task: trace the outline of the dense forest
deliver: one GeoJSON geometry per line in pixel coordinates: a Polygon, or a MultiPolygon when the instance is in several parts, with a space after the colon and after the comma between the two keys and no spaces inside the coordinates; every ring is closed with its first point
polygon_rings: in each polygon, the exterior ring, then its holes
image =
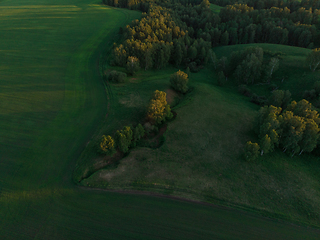
{"type": "Polygon", "coordinates": [[[104,0],[104,3],[113,6],[140,10],[144,12],[141,20],[136,20],[121,30],[125,40],[119,45],[114,45],[114,64],[121,66],[125,65],[129,56],[136,56],[140,61],[141,66],[145,69],[153,68],[160,69],[171,63],[177,66],[182,65],[196,71],[210,59],[214,57],[210,49],[214,46],[254,43],[271,43],[310,48],[318,47],[320,43],[319,7],[320,1],[265,1],[261,0],[255,1],[212,0],[211,2],[223,7],[218,15],[210,11],[210,2],[206,0],[169,0],[165,1],[153,0],[104,0]]]}

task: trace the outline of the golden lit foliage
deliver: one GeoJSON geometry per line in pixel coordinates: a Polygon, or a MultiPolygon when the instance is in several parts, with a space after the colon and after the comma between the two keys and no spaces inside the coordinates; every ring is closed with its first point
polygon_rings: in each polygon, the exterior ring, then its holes
{"type": "Polygon", "coordinates": [[[101,140],[100,145],[101,150],[105,153],[110,153],[111,155],[114,151],[115,143],[113,139],[110,135],[107,136],[103,135],[101,140]]]}
{"type": "Polygon", "coordinates": [[[173,115],[172,115],[170,107],[167,103],[166,98],[166,93],[161,91],[156,90],[154,93],[153,97],[150,101],[147,111],[147,119],[153,124],[159,124],[167,119],[171,119],[173,115]]]}

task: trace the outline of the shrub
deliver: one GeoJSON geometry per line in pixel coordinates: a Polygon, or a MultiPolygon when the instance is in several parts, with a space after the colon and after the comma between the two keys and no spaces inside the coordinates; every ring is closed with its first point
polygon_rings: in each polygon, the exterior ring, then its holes
{"type": "Polygon", "coordinates": [[[251,95],[251,99],[250,101],[256,104],[261,106],[265,105],[265,104],[267,100],[265,96],[258,96],[258,95],[254,93],[254,94],[251,95]]]}
{"type": "Polygon", "coordinates": [[[320,93],[320,81],[316,81],[314,84],[314,87],[313,87],[317,95],[319,95],[320,93]]]}
{"type": "Polygon", "coordinates": [[[182,93],[186,93],[188,89],[187,83],[188,85],[188,75],[182,71],[179,70],[179,71],[175,73],[170,76],[170,82],[173,89],[182,93]]]}
{"type": "Polygon", "coordinates": [[[127,74],[122,72],[118,72],[118,71],[113,70],[109,72],[108,72],[106,76],[106,80],[112,82],[117,83],[121,83],[125,82],[125,80],[127,76],[127,74]]]}
{"type": "Polygon", "coordinates": [[[247,97],[251,96],[251,91],[246,85],[242,84],[243,85],[239,85],[238,88],[238,92],[242,94],[243,95],[247,96],[247,97]]]}
{"type": "Polygon", "coordinates": [[[317,95],[316,92],[316,90],[314,89],[310,90],[305,90],[303,93],[303,98],[309,101],[315,99],[317,95]]]}

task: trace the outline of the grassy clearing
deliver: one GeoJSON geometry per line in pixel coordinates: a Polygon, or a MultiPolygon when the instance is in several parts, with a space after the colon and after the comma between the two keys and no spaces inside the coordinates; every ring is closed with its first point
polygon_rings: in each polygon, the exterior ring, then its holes
{"type": "MultiPolygon", "coordinates": [[[[0,66],[1,70],[0,85],[0,157],[0,239],[149,239],[215,239],[219,238],[240,239],[260,239],[262,235],[266,239],[283,239],[287,237],[299,239],[317,239],[319,231],[302,227],[298,228],[289,224],[262,218],[241,212],[174,200],[144,196],[127,195],[75,188],[71,180],[71,174],[76,161],[89,139],[108,113],[108,101],[97,70],[99,53],[111,46],[119,27],[140,16],[137,12],[120,9],[112,9],[87,0],[13,0],[0,1],[0,29],[1,33],[0,52],[0,66]]],[[[159,80],[161,74],[148,77],[158,82],[156,87],[161,88],[167,85],[159,80]]],[[[124,87],[119,86],[119,93],[124,92],[124,87]]],[[[118,96],[128,97],[126,93],[118,96]]],[[[129,116],[123,113],[123,117],[129,116]]]]}
{"type": "Polygon", "coordinates": [[[218,6],[220,5],[210,4],[210,8],[215,14],[219,14],[220,10],[224,7],[218,6]]]}
{"type": "MultiPolygon", "coordinates": [[[[220,58],[223,56],[229,57],[233,51],[237,51],[253,46],[257,46],[269,51],[276,52],[280,52],[285,53],[280,60],[280,66],[278,71],[276,71],[271,82],[277,85],[278,89],[285,90],[289,90],[292,94],[293,99],[301,100],[302,98],[303,91],[312,89],[314,82],[319,81],[320,79],[319,70],[312,72],[305,63],[306,55],[312,50],[303,48],[282,45],[268,44],[242,44],[244,45],[239,45],[219,47],[213,48],[218,58],[220,58]]],[[[255,94],[261,95],[270,96],[270,90],[269,85],[252,85],[254,86],[249,86],[255,94]]],[[[230,80],[229,87],[236,87],[236,84],[230,80]]]]}
{"type": "MultiPolygon", "coordinates": [[[[101,187],[106,187],[110,189],[141,189],[200,200],[243,208],[258,212],[264,215],[288,219],[313,225],[320,226],[319,206],[320,192],[317,184],[320,179],[320,174],[316,171],[320,166],[318,158],[307,154],[300,157],[290,158],[285,153],[277,152],[265,156],[254,163],[246,163],[242,156],[245,142],[249,140],[258,141],[253,131],[253,123],[259,107],[249,102],[247,97],[240,96],[236,91],[236,87],[232,88],[215,87],[215,74],[207,68],[200,72],[191,76],[191,83],[196,89],[174,109],[178,114],[176,120],[169,124],[164,145],[157,149],[139,148],[134,150],[116,166],[110,166],[95,173],[88,178],[82,181],[82,185],[101,187]]],[[[297,59],[303,60],[309,50],[297,48],[278,48],[286,54],[281,64],[287,73],[294,63],[302,69],[301,64],[297,63],[297,59]]],[[[154,89],[158,86],[162,90],[169,87],[167,70],[157,73],[158,81],[153,81],[141,75],[143,86],[154,89]]],[[[290,90],[296,94],[301,89],[296,89],[294,84],[299,78],[288,79],[283,86],[290,86],[290,90]]],[[[216,49],[217,56],[227,55],[232,47],[216,49]]],[[[260,45],[276,52],[272,45],[260,45]]],[[[124,106],[117,111],[127,111],[124,106]]],[[[125,85],[130,90],[132,85],[125,85]]]]}

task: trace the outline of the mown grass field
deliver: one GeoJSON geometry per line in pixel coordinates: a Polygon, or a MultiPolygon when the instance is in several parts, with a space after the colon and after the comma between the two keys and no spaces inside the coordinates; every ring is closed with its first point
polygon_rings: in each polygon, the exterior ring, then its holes
{"type": "MultiPolygon", "coordinates": [[[[247,163],[243,157],[244,144],[248,141],[258,141],[253,129],[254,122],[259,106],[249,102],[249,98],[240,95],[235,84],[230,81],[225,88],[217,86],[215,73],[209,69],[204,69],[199,73],[191,74],[190,84],[195,89],[174,109],[177,113],[177,118],[169,124],[164,145],[157,149],[145,148],[136,148],[117,165],[113,165],[103,168],[81,182],[84,186],[103,187],[110,189],[140,189],[193,199],[238,207],[266,215],[319,226],[320,222],[319,212],[320,192],[318,186],[320,175],[318,171],[320,164],[318,157],[306,154],[299,157],[292,158],[279,151],[266,155],[253,163],[247,163]]],[[[296,74],[296,68],[302,73],[308,70],[303,64],[304,58],[310,50],[292,47],[258,44],[266,49],[285,52],[279,72],[292,73],[282,85],[280,89],[288,86],[294,97],[299,95],[302,86],[296,74]]],[[[144,87],[139,89],[137,93],[131,90],[139,83],[130,83],[120,86],[114,85],[112,89],[117,93],[120,88],[122,92],[130,91],[131,93],[124,96],[116,94],[119,104],[123,98],[142,96],[145,102],[151,94],[152,89],[166,90],[170,88],[169,81],[169,75],[178,69],[169,69],[155,73],[157,78],[145,75],[137,76],[135,81],[142,81],[144,87]]],[[[123,114],[133,115],[138,119],[143,111],[143,103],[133,111],[129,111],[129,103],[119,105],[117,114],[123,114]]],[[[216,48],[218,58],[224,55],[228,56],[233,50],[248,47],[244,45],[216,48]]],[[[82,159],[93,167],[99,168],[104,160],[98,157],[92,158],[93,162],[88,161],[92,156],[83,154],[82,159]]],[[[267,86],[256,86],[254,90],[271,94],[267,86]]],[[[99,135],[114,133],[113,125],[107,125],[111,129],[105,128],[99,135]]],[[[93,173],[88,165],[81,171],[93,173]]]]}
{"type": "MultiPolygon", "coordinates": [[[[240,211],[156,197],[104,192],[80,188],[74,185],[71,177],[76,161],[92,135],[105,119],[107,112],[111,116],[118,106],[115,101],[108,100],[99,74],[97,61],[101,52],[108,50],[117,35],[118,27],[126,25],[132,19],[139,18],[140,13],[121,9],[115,9],[103,6],[97,1],[77,0],[10,0],[0,1],[0,30],[1,34],[0,49],[0,204],[0,239],[133,239],[256,239],[318,239],[319,231],[311,228],[294,226],[289,223],[268,219],[240,211]]],[[[165,85],[159,82],[159,87],[165,85]]]]}

